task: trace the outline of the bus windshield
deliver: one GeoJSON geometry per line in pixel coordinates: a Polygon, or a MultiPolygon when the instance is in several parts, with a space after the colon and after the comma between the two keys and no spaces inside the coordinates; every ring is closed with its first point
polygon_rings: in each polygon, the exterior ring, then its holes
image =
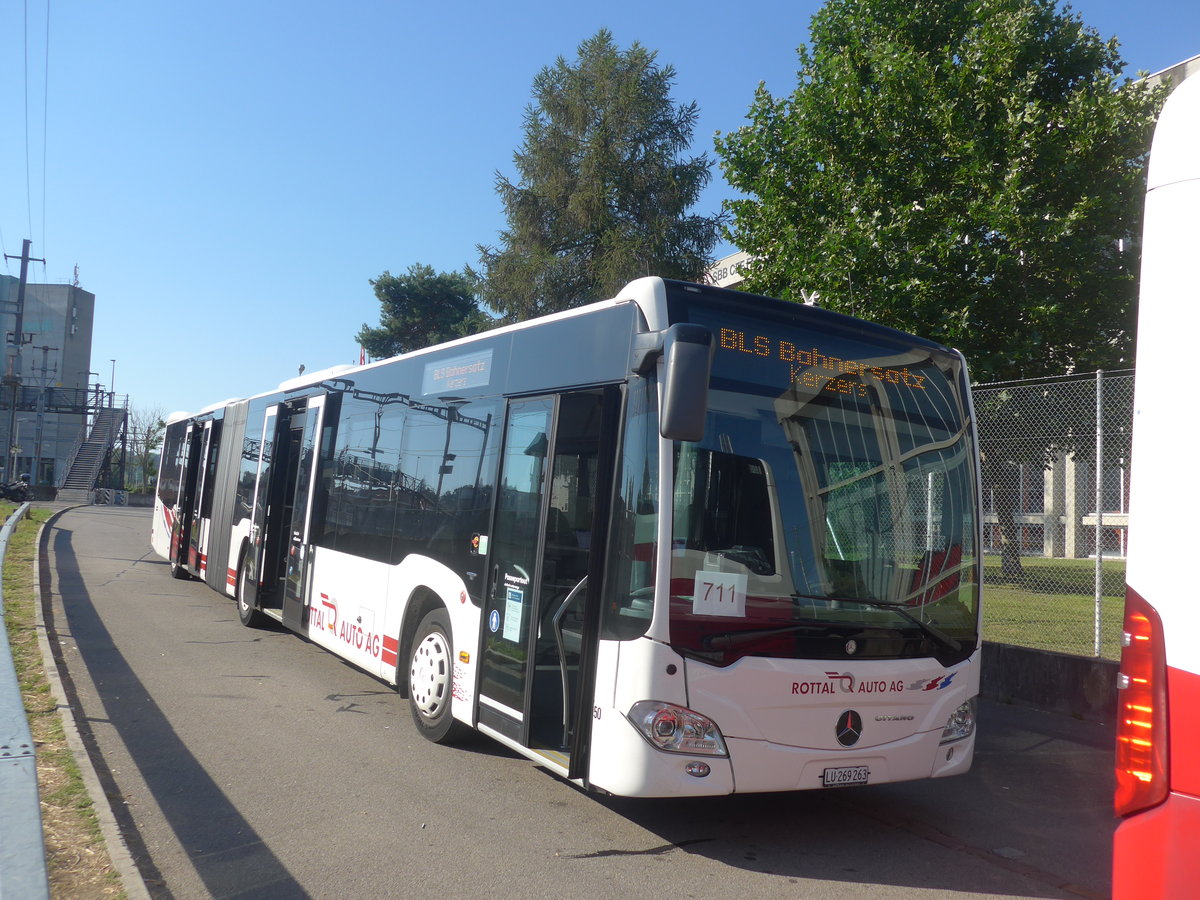
{"type": "Polygon", "coordinates": [[[675,443],[670,618],[671,644],[683,654],[725,666],[747,655],[789,658],[894,658],[931,656],[948,666],[969,657],[977,643],[976,533],[972,436],[959,357],[884,329],[850,332],[836,327],[841,318],[818,314],[830,329],[739,320],[732,314],[693,309],[691,318],[711,328],[718,340],[704,441],[675,443]]]}

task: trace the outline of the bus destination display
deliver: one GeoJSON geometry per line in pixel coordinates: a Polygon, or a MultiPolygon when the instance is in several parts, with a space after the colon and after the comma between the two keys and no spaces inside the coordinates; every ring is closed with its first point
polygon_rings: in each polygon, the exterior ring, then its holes
{"type": "Polygon", "coordinates": [[[789,367],[789,383],[798,383],[809,389],[822,389],[836,393],[853,393],[863,397],[867,396],[867,389],[863,381],[847,379],[839,376],[853,376],[906,387],[912,390],[926,390],[925,382],[928,376],[913,371],[906,366],[898,368],[874,365],[872,361],[846,359],[824,352],[818,347],[802,349],[793,342],[761,334],[755,335],[734,328],[722,327],[716,330],[719,350],[787,363],[789,367]]]}

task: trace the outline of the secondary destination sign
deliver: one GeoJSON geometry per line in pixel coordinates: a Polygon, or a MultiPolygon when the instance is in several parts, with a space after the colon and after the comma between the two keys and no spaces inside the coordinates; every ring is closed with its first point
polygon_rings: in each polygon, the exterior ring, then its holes
{"type": "Polygon", "coordinates": [[[424,395],[443,394],[463,389],[487,386],[491,379],[493,350],[489,349],[449,358],[442,358],[425,364],[422,391],[424,395]]]}

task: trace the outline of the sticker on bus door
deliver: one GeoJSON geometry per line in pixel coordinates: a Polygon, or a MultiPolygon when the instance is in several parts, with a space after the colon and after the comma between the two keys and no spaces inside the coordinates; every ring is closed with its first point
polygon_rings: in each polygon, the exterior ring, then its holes
{"type": "Polygon", "coordinates": [[[520,642],[521,636],[520,632],[524,591],[509,585],[506,589],[506,598],[503,631],[503,638],[514,643],[520,642]]]}

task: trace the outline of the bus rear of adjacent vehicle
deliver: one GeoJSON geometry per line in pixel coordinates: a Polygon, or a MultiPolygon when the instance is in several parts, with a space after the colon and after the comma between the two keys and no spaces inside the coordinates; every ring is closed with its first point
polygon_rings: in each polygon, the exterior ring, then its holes
{"type": "Polygon", "coordinates": [[[1117,898],[1191,898],[1200,890],[1200,690],[1200,610],[1189,564],[1194,553],[1195,512],[1200,506],[1200,484],[1181,465],[1197,428],[1188,402],[1192,338],[1200,329],[1200,77],[1192,76],[1172,93],[1162,111],[1151,149],[1145,215],[1138,325],[1126,605],[1118,700],[1115,807],[1120,819],[1114,842],[1113,894],[1117,898]]]}

